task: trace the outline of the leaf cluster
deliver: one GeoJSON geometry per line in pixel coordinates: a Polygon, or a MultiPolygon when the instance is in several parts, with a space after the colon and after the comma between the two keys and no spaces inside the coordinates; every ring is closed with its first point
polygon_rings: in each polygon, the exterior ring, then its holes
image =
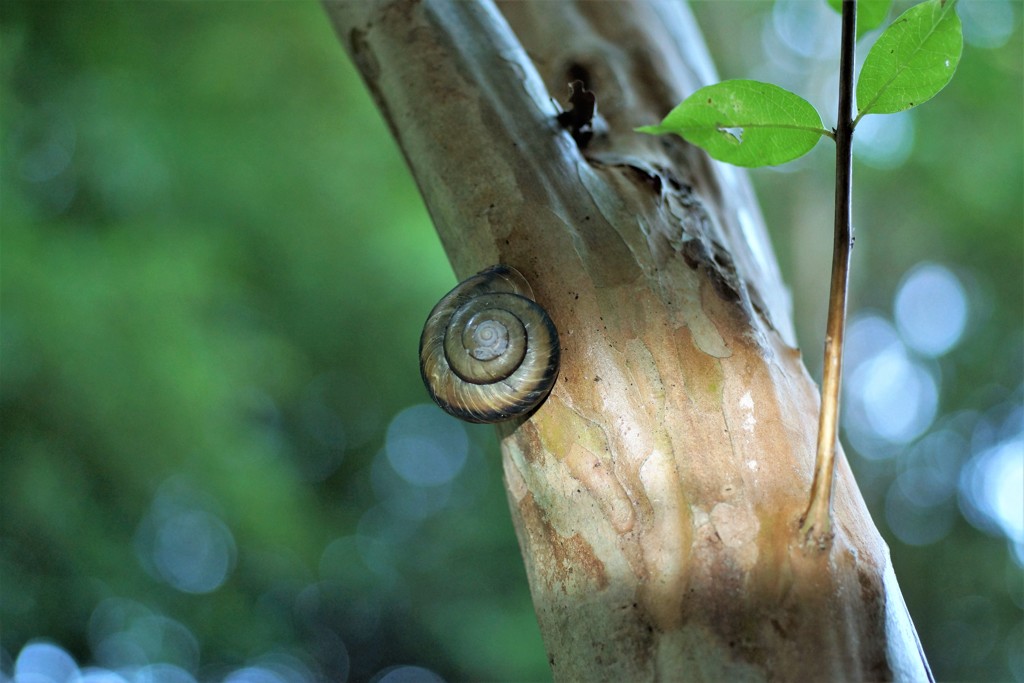
{"type": "MultiPolygon", "coordinates": [[[[725,81],[699,89],[671,111],[659,124],[641,127],[636,131],[651,134],[673,133],[706,150],[713,158],[740,166],[753,167],[776,165],[798,158],[811,150],[822,136],[834,138],[834,134],[824,128],[818,111],[805,99],[778,86],[757,81],[740,79],[725,81]]],[[[897,113],[914,107],[932,98],[949,83],[958,65],[963,45],[961,23],[955,11],[956,0],[927,0],[903,12],[880,36],[869,52],[857,80],[856,97],[859,104],[854,126],[867,114],[897,113]]],[[[889,11],[892,0],[860,0],[858,11],[858,37],[882,24],[889,11]]],[[[842,0],[827,0],[830,5],[839,10],[842,0]]]]}

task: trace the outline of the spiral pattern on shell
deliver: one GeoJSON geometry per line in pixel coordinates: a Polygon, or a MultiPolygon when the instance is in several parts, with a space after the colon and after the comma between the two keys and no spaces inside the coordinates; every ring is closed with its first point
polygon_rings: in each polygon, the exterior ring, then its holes
{"type": "Polygon", "coordinates": [[[484,270],[459,284],[436,305],[428,317],[420,341],[421,375],[434,401],[448,413],[469,422],[488,423],[506,420],[527,414],[545,399],[557,379],[559,360],[559,340],[555,326],[545,311],[533,301],[532,290],[523,276],[513,268],[499,265],[484,270]]]}

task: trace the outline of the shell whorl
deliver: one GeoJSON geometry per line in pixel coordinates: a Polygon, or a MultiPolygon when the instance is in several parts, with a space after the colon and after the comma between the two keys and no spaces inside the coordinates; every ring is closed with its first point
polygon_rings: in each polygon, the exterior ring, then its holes
{"type": "Polygon", "coordinates": [[[532,290],[523,276],[513,268],[499,265],[484,270],[459,284],[436,305],[428,317],[420,341],[421,375],[434,401],[447,412],[463,420],[488,423],[511,419],[527,414],[545,399],[557,379],[559,360],[559,342],[556,329],[547,313],[533,301],[532,290]]]}

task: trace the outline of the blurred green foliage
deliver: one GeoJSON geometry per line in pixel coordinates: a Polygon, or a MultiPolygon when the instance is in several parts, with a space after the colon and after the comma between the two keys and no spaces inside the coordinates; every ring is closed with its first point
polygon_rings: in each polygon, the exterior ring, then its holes
{"type": "MultiPolygon", "coordinates": [[[[99,606],[118,600],[183,624],[199,644],[191,656],[163,641],[142,646],[145,658],[176,661],[204,680],[272,652],[289,652],[320,678],[365,680],[389,665],[427,666],[450,680],[545,680],[549,675],[503,490],[493,430],[471,427],[467,463],[435,512],[404,518],[386,501],[405,495],[380,454],[393,415],[426,399],[417,369],[416,342],[426,312],[454,282],[450,269],[399,154],[316,2],[132,3],[7,1],[0,9],[0,218],[2,225],[0,324],[0,623],[5,665],[30,638],[52,638],[83,662],[115,663],[102,647],[99,606]],[[176,506],[208,515],[229,530],[226,579],[209,590],[184,590],[152,563],[147,529],[176,506]]],[[[902,167],[885,171],[857,168],[855,306],[887,309],[903,272],[925,258],[956,266],[976,301],[968,339],[942,363],[942,414],[996,409],[1019,396],[1024,340],[1022,334],[1021,11],[1015,4],[1013,37],[994,50],[968,46],[953,84],[915,119],[917,143],[902,167]]],[[[1023,639],[1021,574],[998,534],[981,532],[961,518],[942,541],[912,548],[890,534],[885,522],[885,492],[897,464],[852,456],[867,499],[890,542],[898,575],[939,678],[1004,679],[1022,672],[1007,660],[1007,647],[1023,639]],[[958,642],[994,642],[964,655],[943,653],[958,642]]],[[[781,261],[794,287],[796,315],[809,366],[818,354],[828,262],[829,174],[813,154],[802,172],[756,175],[781,261]]],[[[735,30],[758,30],[769,4],[697,5],[724,77],[750,77],[762,56],[756,40],[735,41],[735,30]]]]}
{"type": "Polygon", "coordinates": [[[5,3],[3,10],[3,273],[2,330],[3,518],[0,613],[4,646],[12,657],[29,637],[50,637],[89,662],[88,620],[97,603],[110,596],[130,598],[179,620],[198,636],[204,663],[236,663],[279,646],[303,652],[334,679],[331,655],[315,651],[317,629],[331,628],[348,647],[352,677],[363,678],[389,663],[415,662],[453,676],[532,678],[548,675],[500,480],[491,430],[473,430],[486,490],[466,508],[446,511],[389,554],[402,580],[386,580],[356,555],[330,614],[296,615],[296,596],[321,581],[320,558],[332,540],[353,536],[360,518],[376,501],[367,474],[391,415],[424,398],[415,347],[424,315],[451,285],[452,275],[406,169],[317,3],[5,3]],[[231,528],[238,550],[235,570],[221,589],[206,595],[186,595],[147,575],[136,556],[135,532],[162,483],[183,480],[231,528]],[[319,420],[344,431],[332,444],[317,439],[319,420]]]}

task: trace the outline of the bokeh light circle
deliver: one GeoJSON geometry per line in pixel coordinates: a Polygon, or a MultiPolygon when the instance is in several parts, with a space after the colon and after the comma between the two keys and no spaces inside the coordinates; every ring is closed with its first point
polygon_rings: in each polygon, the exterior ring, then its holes
{"type": "Polygon", "coordinates": [[[408,408],[398,413],[388,426],[385,442],[385,451],[389,462],[396,472],[409,483],[418,486],[435,486],[451,481],[463,468],[468,454],[469,440],[463,425],[432,404],[420,404],[408,408]]]}
{"type": "Polygon", "coordinates": [[[965,330],[968,317],[967,295],[960,281],[949,269],[937,264],[925,263],[917,266],[910,271],[899,286],[894,303],[895,320],[903,340],[910,348],[927,357],[938,357],[948,352],[959,342],[965,330]]]}
{"type": "Polygon", "coordinates": [[[14,665],[14,679],[16,683],[77,683],[79,676],[78,667],[74,660],[67,652],[57,645],[47,642],[34,642],[26,645],[19,654],[14,665]]]}

